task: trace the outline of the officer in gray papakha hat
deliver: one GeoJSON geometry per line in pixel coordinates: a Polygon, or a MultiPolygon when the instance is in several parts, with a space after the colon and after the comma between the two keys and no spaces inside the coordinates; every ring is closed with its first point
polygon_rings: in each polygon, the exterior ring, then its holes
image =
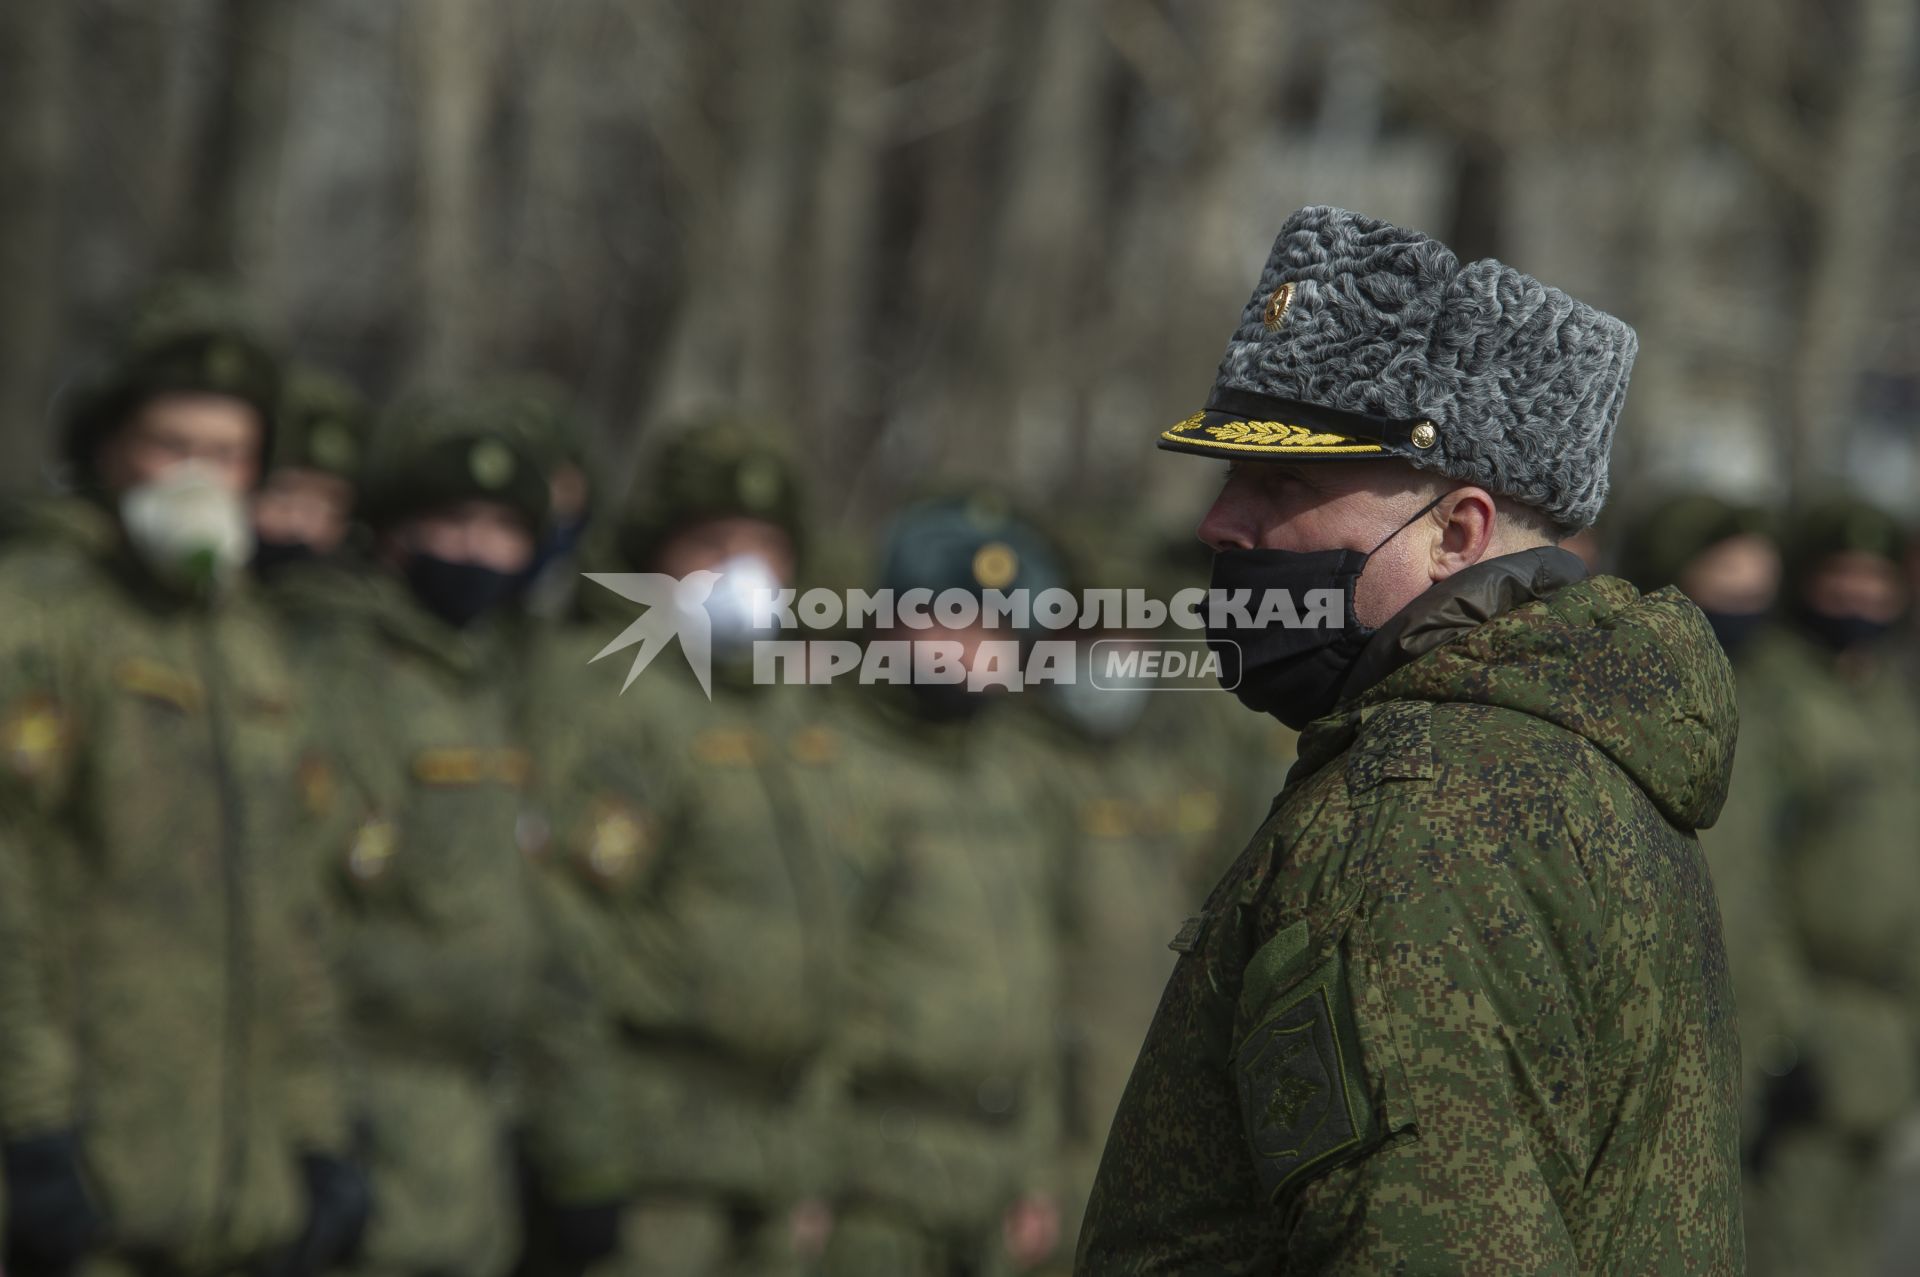
{"type": "Polygon", "coordinates": [[[1172,942],[1179,958],[1114,1121],[1081,1236],[1077,1271],[1090,1274],[1229,1272],[1741,1272],[1738,1040],[1716,902],[1695,834],[1723,805],[1735,734],[1732,676],[1708,623],[1684,596],[1593,576],[1555,541],[1596,519],[1605,496],[1607,452],[1636,346],[1626,324],[1494,260],[1465,264],[1429,237],[1336,209],[1313,206],[1288,218],[1233,337],[1207,409],[1165,432],[1162,446],[1235,462],[1199,533],[1216,550],[1212,583],[1246,602],[1209,620],[1240,699],[1302,729],[1298,758],[1260,831],[1172,942]]]}

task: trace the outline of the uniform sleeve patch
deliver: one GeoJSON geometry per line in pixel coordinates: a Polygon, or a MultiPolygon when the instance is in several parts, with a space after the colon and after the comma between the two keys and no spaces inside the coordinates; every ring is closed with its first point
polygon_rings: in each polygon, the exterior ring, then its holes
{"type": "Polygon", "coordinates": [[[1271,1200],[1373,1143],[1374,1123],[1361,1064],[1357,1033],[1341,958],[1333,953],[1271,1000],[1235,1054],[1235,1071],[1245,1131],[1259,1177],[1271,1200]]]}
{"type": "Polygon", "coordinates": [[[201,702],[204,693],[198,679],[160,663],[142,658],[129,658],[116,665],[113,674],[114,680],[122,688],[138,696],[163,703],[187,713],[195,712],[201,702]]]}

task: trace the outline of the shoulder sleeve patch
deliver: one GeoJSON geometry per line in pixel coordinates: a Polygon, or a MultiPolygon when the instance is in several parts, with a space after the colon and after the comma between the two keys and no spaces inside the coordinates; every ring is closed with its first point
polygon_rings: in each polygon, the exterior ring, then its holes
{"type": "MultiPolygon", "coordinates": [[[[1245,1132],[1258,1175],[1271,1200],[1375,1143],[1375,1121],[1361,1064],[1359,1042],[1343,961],[1338,951],[1329,954],[1270,1000],[1235,1052],[1234,1070],[1245,1132]]],[[[1294,951],[1274,954],[1273,963],[1284,964],[1304,957],[1305,929],[1298,924],[1272,941],[1294,951]]],[[[1262,965],[1264,948],[1248,971],[1251,979],[1262,965]]]]}
{"type": "Polygon", "coordinates": [[[1391,702],[1369,712],[1347,759],[1346,776],[1350,792],[1362,793],[1385,781],[1430,779],[1435,771],[1432,737],[1432,704],[1425,702],[1391,702]]]}

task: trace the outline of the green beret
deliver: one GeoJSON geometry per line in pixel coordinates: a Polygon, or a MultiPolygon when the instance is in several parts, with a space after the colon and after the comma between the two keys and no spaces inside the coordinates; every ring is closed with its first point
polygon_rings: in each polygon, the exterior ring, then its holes
{"type": "Polygon", "coordinates": [[[1040,590],[1067,587],[1067,578],[1053,545],[1034,525],[1014,512],[1010,503],[998,493],[985,491],[919,502],[898,513],[884,536],[879,586],[899,592],[920,587],[938,593],[947,589],[962,589],[978,595],[985,591],[1040,590]]]}
{"type": "Polygon", "coordinates": [[[773,524],[787,533],[798,556],[803,547],[803,502],[797,470],[769,427],[730,417],[701,419],[682,429],[640,472],[620,534],[620,553],[629,564],[650,565],[673,532],[699,523],[726,518],[749,518],[773,524]]]}
{"type": "Polygon", "coordinates": [[[460,502],[479,500],[499,503],[522,514],[537,531],[545,525],[549,507],[548,474],[523,433],[505,421],[493,402],[471,392],[423,392],[404,397],[380,420],[361,473],[361,504],[367,521],[377,528],[409,516],[460,502]]]}

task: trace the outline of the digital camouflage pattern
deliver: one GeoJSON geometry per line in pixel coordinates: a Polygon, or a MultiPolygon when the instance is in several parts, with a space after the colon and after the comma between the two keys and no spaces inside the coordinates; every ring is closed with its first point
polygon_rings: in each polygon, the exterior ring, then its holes
{"type": "Polygon", "coordinates": [[[634,1200],[623,1225],[622,1254],[605,1272],[667,1277],[798,1272],[786,1222],[792,1209],[829,1188],[824,1051],[844,997],[843,907],[847,882],[823,833],[843,742],[816,712],[826,698],[801,689],[750,686],[722,670],[709,701],[674,650],[665,653],[623,694],[627,662],[618,655],[591,666],[589,660],[630,615],[584,631],[561,630],[543,643],[534,713],[559,864],[568,882],[570,944],[590,961],[596,997],[615,1029],[615,1108],[607,1122],[622,1134],[622,1188],[634,1200]]]}
{"type": "Polygon", "coordinates": [[[603,1074],[597,1073],[584,987],[560,950],[547,831],[528,801],[533,762],[516,728],[515,670],[499,631],[484,625],[456,631],[422,609],[390,573],[372,571],[332,579],[327,612],[297,618],[305,675],[330,691],[323,707],[322,740],[338,768],[341,812],[325,869],[333,890],[333,951],[346,1009],[357,1113],[364,1121],[375,1208],[359,1273],[504,1273],[518,1246],[510,1132],[527,1123],[539,1161],[561,1195],[590,1201],[609,1189],[614,1167],[603,1074]]]}
{"type": "Polygon", "coordinates": [[[1774,961],[1754,957],[1751,942],[1739,948],[1743,1023],[1754,1023],[1748,1049],[1757,1093],[1749,1112],[1758,1165],[1750,1181],[1749,1235],[1755,1273],[1786,1274],[1816,1271],[1838,1277],[1879,1272],[1887,1136],[1920,1107],[1920,959],[1912,940],[1920,928],[1920,862],[1913,832],[1920,827],[1920,713],[1893,650],[1853,652],[1845,661],[1785,626],[1753,639],[1740,666],[1743,727],[1735,797],[1743,805],[1726,840],[1707,841],[1709,854],[1761,860],[1772,886],[1774,961]]]}
{"type": "Polygon", "coordinates": [[[932,724],[911,714],[903,688],[861,688],[845,717],[849,798],[837,837],[861,851],[853,904],[852,1001],[834,1050],[844,1078],[838,1154],[838,1215],[825,1266],[838,1277],[944,1277],[955,1270],[989,1274],[1008,1271],[1000,1230],[1003,1212],[1026,1193],[1056,1193],[1054,1152],[1060,1139],[1058,1016],[1064,831],[1051,827],[1026,754],[991,709],[972,720],[932,724]]]}
{"type": "Polygon", "coordinates": [[[1175,944],[1182,953],[1122,1102],[1082,1236],[1078,1270],[1089,1274],[1473,1272],[1735,1273],[1741,1270],[1737,1028],[1713,892],[1692,830],[1712,822],[1723,800],[1735,733],[1731,678],[1703,617],[1671,591],[1642,597],[1622,581],[1599,577],[1520,605],[1399,668],[1339,712],[1310,726],[1275,811],[1175,944]]]}
{"type": "Polygon", "coordinates": [[[320,811],[304,716],[268,621],[244,595],[211,608],[168,597],[144,582],[107,511],[86,501],[47,504],[47,521],[0,565],[6,621],[0,636],[0,1111],[0,1134],[9,1140],[78,1125],[89,1170],[111,1228],[110,1251],[155,1255],[182,1272],[216,1272],[291,1242],[305,1216],[297,1153],[343,1151],[347,1142],[334,1008],[317,935],[317,883],[299,854],[320,811]]]}

